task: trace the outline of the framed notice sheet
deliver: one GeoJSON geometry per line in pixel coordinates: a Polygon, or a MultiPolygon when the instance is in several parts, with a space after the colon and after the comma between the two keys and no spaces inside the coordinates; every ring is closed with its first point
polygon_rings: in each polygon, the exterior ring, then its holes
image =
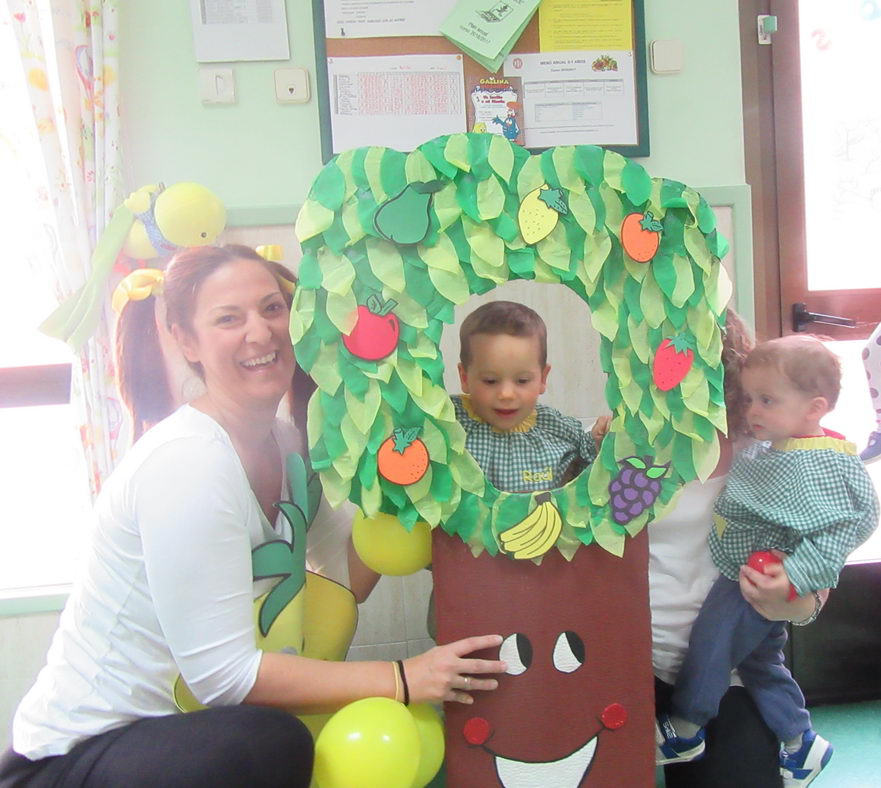
{"type": "Polygon", "coordinates": [[[288,60],[290,56],[285,0],[190,0],[195,55],[198,62],[288,60]]]}
{"type": "Polygon", "coordinates": [[[439,23],[457,5],[454,0],[313,0],[313,22],[316,36],[317,82],[324,160],[343,150],[368,145],[386,146],[407,152],[435,136],[468,131],[515,134],[510,138],[534,151],[558,145],[594,144],[631,156],[649,156],[644,19],[643,0],[543,0],[499,70],[493,75],[440,34],[439,23]],[[474,88],[483,85],[480,97],[502,102],[488,118],[475,118],[474,88]],[[507,82],[517,95],[503,97],[498,85],[507,82]],[[487,92],[494,85],[498,97],[487,92]]]}

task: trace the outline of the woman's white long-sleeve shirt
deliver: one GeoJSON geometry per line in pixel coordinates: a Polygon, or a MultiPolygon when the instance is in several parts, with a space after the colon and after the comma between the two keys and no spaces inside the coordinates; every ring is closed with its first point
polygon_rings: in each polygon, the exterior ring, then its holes
{"type": "MultiPolygon", "coordinates": [[[[80,740],[141,718],[177,713],[171,690],[179,672],[200,701],[217,705],[239,704],[253,687],[262,655],[255,645],[252,604],[273,582],[252,580],[251,550],[270,539],[291,538],[290,527],[281,515],[273,527],[263,514],[227,432],[210,417],[186,404],[143,436],[114,471],[98,498],[89,560],[64,609],[43,669],[17,710],[13,724],[13,749],[31,759],[66,753],[80,740]]],[[[348,580],[345,568],[346,540],[351,519],[345,512],[330,513],[324,502],[308,539],[321,545],[317,569],[344,583],[348,580]]],[[[274,432],[283,456],[298,447],[296,432],[279,422],[274,432]]]]}

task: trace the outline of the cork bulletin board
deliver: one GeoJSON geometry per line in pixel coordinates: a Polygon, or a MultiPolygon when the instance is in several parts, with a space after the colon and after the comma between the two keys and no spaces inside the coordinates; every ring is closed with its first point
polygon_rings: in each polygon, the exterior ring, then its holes
{"type": "Polygon", "coordinates": [[[356,3],[352,0],[312,0],[323,162],[345,149],[372,145],[408,150],[439,134],[483,130],[501,133],[504,120],[510,132],[515,109],[505,118],[505,104],[490,124],[475,123],[473,91],[508,80],[516,94],[514,103],[520,135],[506,137],[537,152],[556,145],[598,144],[627,156],[649,156],[649,131],[646,85],[646,54],[643,0],[545,0],[523,31],[503,66],[493,75],[441,35],[403,35],[377,16],[373,25],[363,17],[374,9],[407,7],[414,18],[437,16],[439,7],[451,5],[450,0],[410,0],[406,3],[356,3]],[[338,20],[357,11],[361,25],[344,25],[338,20]],[[610,8],[619,17],[609,21],[610,8]]]}

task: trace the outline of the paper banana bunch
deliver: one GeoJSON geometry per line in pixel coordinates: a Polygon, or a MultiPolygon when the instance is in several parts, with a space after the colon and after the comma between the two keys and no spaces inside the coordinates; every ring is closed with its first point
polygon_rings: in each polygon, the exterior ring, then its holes
{"type": "Polygon", "coordinates": [[[502,549],[507,553],[512,554],[514,559],[531,559],[541,556],[553,547],[562,529],[562,516],[552,500],[550,491],[536,496],[535,500],[538,505],[519,523],[498,535],[502,543],[502,549]]]}

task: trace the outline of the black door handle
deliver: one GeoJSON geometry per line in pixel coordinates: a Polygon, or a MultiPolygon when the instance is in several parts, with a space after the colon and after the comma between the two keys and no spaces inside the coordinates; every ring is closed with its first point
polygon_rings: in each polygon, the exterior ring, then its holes
{"type": "Polygon", "coordinates": [[[807,324],[815,322],[828,324],[852,328],[856,327],[856,321],[853,319],[839,316],[827,315],[808,311],[805,303],[797,303],[793,304],[792,323],[793,331],[798,332],[804,331],[807,324]]]}

